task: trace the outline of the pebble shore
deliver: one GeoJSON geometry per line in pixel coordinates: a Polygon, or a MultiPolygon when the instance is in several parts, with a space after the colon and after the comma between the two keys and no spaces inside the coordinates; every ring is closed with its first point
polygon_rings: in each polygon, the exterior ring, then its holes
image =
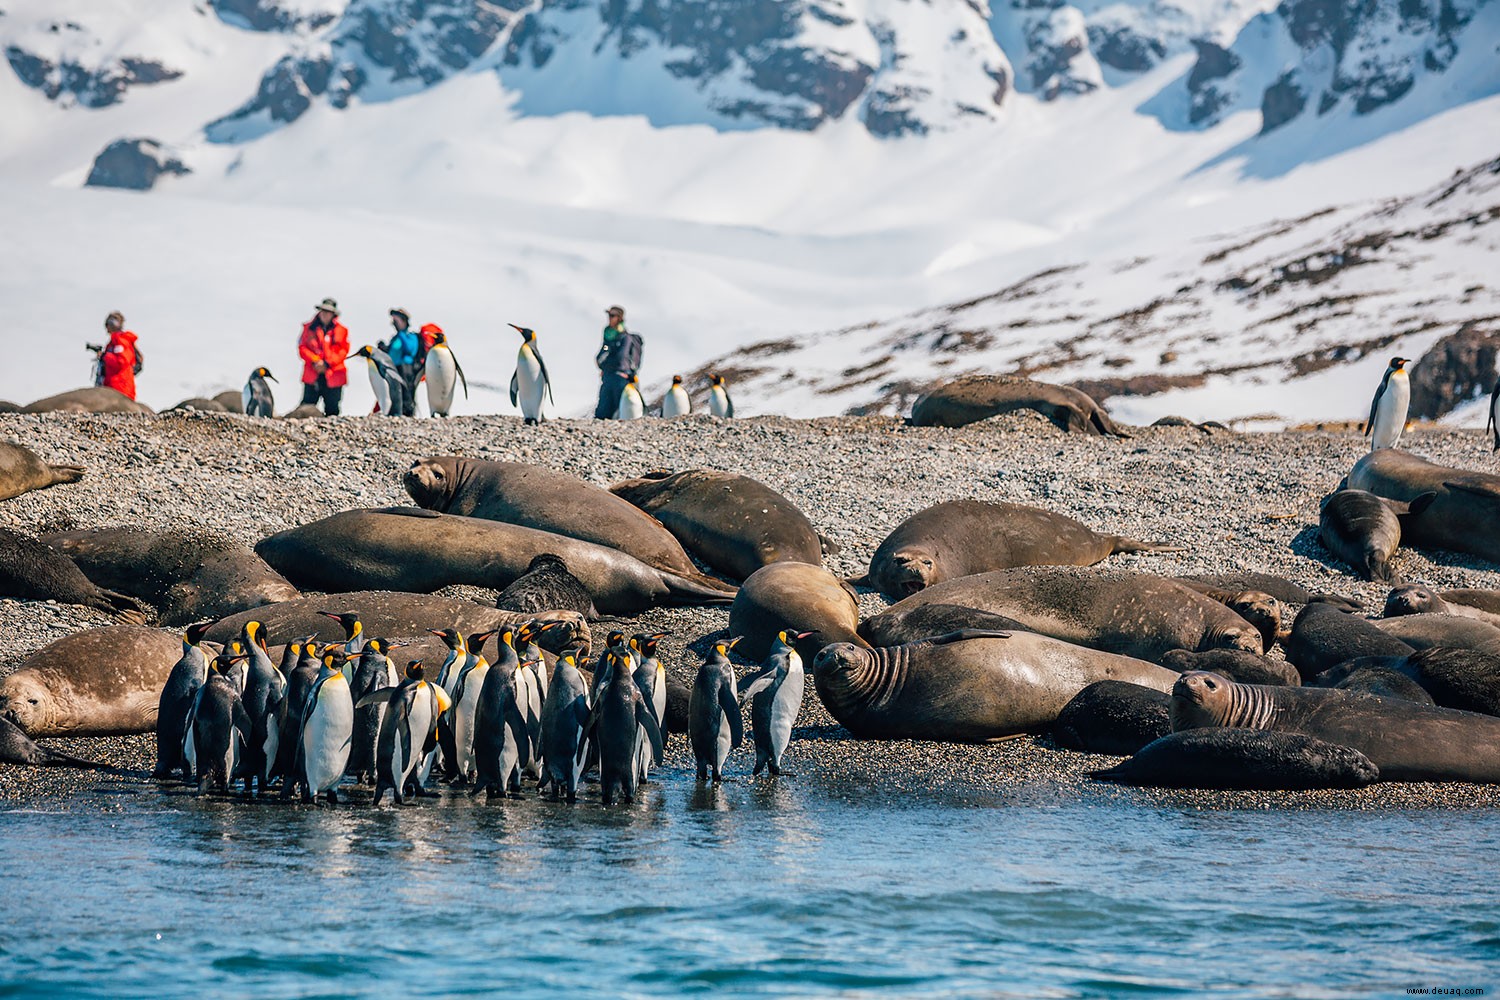
{"type": "MultiPolygon", "coordinates": [[[[1369,447],[1357,433],[1310,431],[1251,434],[1183,427],[1140,428],[1125,440],[1066,434],[1033,414],[1010,415],[960,429],[912,428],[891,417],[727,420],[699,417],[616,422],[564,420],[528,428],[514,417],[490,416],[418,421],[363,417],[288,421],[188,412],[159,415],[0,415],[0,436],[24,443],[50,462],[78,462],[89,469],[83,481],[0,502],[0,525],[27,532],[125,524],[157,528],[197,526],[252,544],[265,535],[349,508],[410,503],[399,478],[414,458],[448,453],[542,464],[603,485],[656,469],[719,468],[754,476],[791,498],[841,550],[825,562],[836,575],[859,577],[884,535],[910,514],[945,499],[971,498],[1029,503],[1077,518],[1097,530],[1186,546],[1187,552],[1114,556],[1105,566],[1168,575],[1243,570],[1279,574],[1310,588],[1356,597],[1377,615],[1388,587],[1361,582],[1323,550],[1316,538],[1319,503],[1369,447]]],[[[947,800],[984,804],[1127,803],[1166,808],[1451,808],[1500,806],[1500,786],[1383,783],[1364,790],[1296,793],[1198,792],[1131,789],[1092,782],[1087,774],[1118,759],[1057,750],[1043,737],[1024,736],[987,746],[853,740],[823,710],[810,683],[787,763],[796,778],[832,795],[849,786],[907,797],[941,792],[947,800]]],[[[45,802],[75,808],[119,808],[122,795],[153,793],[154,736],[53,740],[57,747],[122,768],[120,775],[0,765],[0,810],[45,802]]],[[[104,614],[72,606],[0,599],[0,677],[38,647],[73,631],[111,623],[104,614]]],[[[726,634],[728,609],[657,610],[639,618],[641,630],[670,631],[662,657],[676,675],[689,680],[710,640],[726,634]]],[[[1500,588],[1500,571],[1478,559],[1451,553],[1402,549],[1394,565],[1404,579],[1437,587],[1500,588]]],[[[1411,451],[1446,464],[1494,473],[1498,462],[1478,431],[1419,430],[1402,442],[1411,451]]],[[[683,739],[673,737],[661,781],[692,781],[691,756],[683,739]]],[[[747,746],[731,758],[728,772],[746,781],[753,755],[747,746]]],[[[872,591],[861,596],[865,616],[890,603],[872,591]]],[[[491,600],[494,593],[456,587],[454,593],[491,600]]]]}

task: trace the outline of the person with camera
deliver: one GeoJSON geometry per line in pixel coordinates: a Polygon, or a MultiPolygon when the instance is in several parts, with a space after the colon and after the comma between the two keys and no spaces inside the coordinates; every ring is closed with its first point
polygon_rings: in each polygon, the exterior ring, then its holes
{"type": "Polygon", "coordinates": [[[105,319],[104,326],[109,338],[105,345],[86,344],[87,348],[96,354],[95,385],[113,388],[132,400],[136,399],[135,375],[141,371],[143,366],[143,354],[137,346],[137,334],[124,329],[124,315],[118,311],[113,311],[105,319]]]}

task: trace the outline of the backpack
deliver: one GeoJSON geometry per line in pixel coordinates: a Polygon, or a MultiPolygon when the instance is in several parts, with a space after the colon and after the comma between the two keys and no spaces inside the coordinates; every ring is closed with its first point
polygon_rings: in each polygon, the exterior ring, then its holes
{"type": "Polygon", "coordinates": [[[143,353],[138,346],[135,350],[135,359],[133,367],[133,375],[139,375],[143,368],[143,353]]]}
{"type": "Polygon", "coordinates": [[[641,365],[643,353],[643,340],[638,334],[627,332],[621,355],[624,365],[624,370],[629,373],[638,372],[641,365]]]}

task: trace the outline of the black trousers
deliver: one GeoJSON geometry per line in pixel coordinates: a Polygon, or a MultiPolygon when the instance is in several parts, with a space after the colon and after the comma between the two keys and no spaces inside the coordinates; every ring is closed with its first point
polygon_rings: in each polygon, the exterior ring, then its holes
{"type": "Polygon", "coordinates": [[[328,387],[325,376],[320,375],[316,383],[305,383],[302,404],[317,404],[321,396],[324,413],[330,416],[339,414],[343,387],[328,387]]]}
{"type": "Polygon", "coordinates": [[[400,365],[396,367],[401,377],[403,395],[399,404],[393,399],[393,413],[398,416],[415,417],[415,395],[420,377],[420,373],[415,365],[400,365]]]}
{"type": "Polygon", "coordinates": [[[594,415],[596,419],[613,419],[618,412],[621,394],[629,378],[628,373],[614,372],[602,372],[600,394],[594,415]]]}

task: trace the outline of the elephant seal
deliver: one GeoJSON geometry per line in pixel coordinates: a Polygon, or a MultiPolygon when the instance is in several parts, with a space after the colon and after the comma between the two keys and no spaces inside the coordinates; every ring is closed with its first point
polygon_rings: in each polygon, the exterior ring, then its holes
{"type": "Polygon", "coordinates": [[[222,618],[231,614],[299,597],[299,591],[246,546],[206,532],[191,529],[153,530],[137,527],[112,527],[59,532],[43,535],[41,540],[56,551],[72,559],[91,581],[151,603],[160,611],[162,624],[174,626],[222,618]]]}
{"type": "Polygon", "coordinates": [[[226,408],[216,399],[204,397],[191,397],[180,402],[169,408],[166,412],[171,413],[191,410],[201,412],[227,412],[226,408]]]}
{"type": "Polygon", "coordinates": [[[588,589],[569,572],[565,560],[548,552],[535,556],[528,565],[525,573],[500,592],[495,603],[495,608],[521,613],[532,613],[552,609],[568,609],[590,619],[599,617],[588,589]]]}
{"type": "Polygon", "coordinates": [[[142,624],[147,620],[146,609],[129,596],[102,588],[91,582],[73,561],[38,541],[0,527],[0,596],[29,600],[52,600],[89,607],[134,624],[142,624]]]}
{"type": "Polygon", "coordinates": [[[50,464],[43,461],[32,451],[19,443],[11,441],[0,441],[0,500],[9,499],[33,490],[43,489],[54,485],[78,482],[86,472],[82,466],[67,464],[50,464]]]}
{"type": "Polygon", "coordinates": [[[675,472],[658,471],[614,484],[609,491],[658,519],[688,551],[714,569],[742,581],[764,565],[785,561],[822,565],[822,554],[838,552],[838,547],[823,537],[795,504],[765,484],[744,475],[701,468],[675,472]]]}
{"type": "Polygon", "coordinates": [[[1413,678],[1399,669],[1402,660],[1395,660],[1385,657],[1360,657],[1325,671],[1313,679],[1311,686],[1344,690],[1424,704],[1436,704],[1435,699],[1413,678]]]}
{"type": "Polygon", "coordinates": [[[159,694],[181,653],[181,636],[165,631],[133,626],[110,626],[79,632],[54,641],[25,658],[15,672],[0,681],[0,714],[7,715],[31,737],[114,735],[154,731],[159,694]]]}
{"type": "Polygon", "coordinates": [[[1022,504],[958,499],[937,504],[907,518],[880,543],[871,560],[867,579],[870,585],[898,600],[933,584],[958,577],[1024,566],[1043,565],[1091,566],[1116,553],[1185,551],[1180,547],[1140,541],[1117,535],[1097,533],[1072,518],[1022,504]]]}
{"type": "Polygon", "coordinates": [[[1184,585],[1226,607],[1254,626],[1261,637],[1263,649],[1269,651],[1282,635],[1281,629],[1284,611],[1280,602],[1272,596],[1263,592],[1227,590],[1198,583],[1184,585]]]}
{"type": "Polygon", "coordinates": [[[729,619],[729,634],[742,637],[738,649],[741,654],[759,661],[767,656],[778,633],[783,630],[820,633],[816,638],[823,643],[846,642],[862,647],[867,644],[858,636],[859,612],[856,594],[850,586],[818,565],[796,562],[777,562],[760,568],[745,580],[731,607],[729,619]]]}
{"type": "Polygon", "coordinates": [[[243,391],[231,389],[223,391],[215,395],[212,400],[220,405],[227,412],[244,415],[243,391]]]}
{"type": "Polygon", "coordinates": [[[900,622],[899,635],[890,644],[914,641],[918,639],[964,629],[979,629],[1005,631],[1033,631],[1022,623],[1008,617],[973,608],[944,604],[927,604],[915,607],[904,613],[900,622]]]}
{"type": "Polygon", "coordinates": [[[9,413],[18,413],[22,412],[22,408],[19,404],[6,400],[0,400],[0,414],[9,413]]]}
{"type": "Polygon", "coordinates": [[[1378,449],[1360,458],[1346,480],[1349,488],[1362,489],[1391,500],[1413,502],[1425,493],[1436,495],[1422,510],[1403,519],[1402,526],[1405,544],[1471,554],[1500,563],[1500,476],[1436,465],[1408,452],[1395,449],[1378,449]]]}
{"type": "Polygon", "coordinates": [[[1320,512],[1319,541],[1333,556],[1354,568],[1365,580],[1392,582],[1395,578],[1390,562],[1401,542],[1403,515],[1422,512],[1436,498],[1435,494],[1423,494],[1409,504],[1386,499],[1366,491],[1354,489],[1340,489],[1326,498],[1320,512]]]}
{"type": "Polygon", "coordinates": [[[1258,630],[1230,609],[1172,580],[1139,573],[1104,574],[1067,567],[1026,567],[964,577],[934,584],[862,623],[858,634],[875,646],[891,645],[914,638],[904,619],[916,608],[934,602],[969,607],[1011,618],[1034,632],[1097,649],[1156,662],[1169,650],[1241,649],[1258,655],[1264,650],[1258,630]]]}
{"type": "Polygon", "coordinates": [[[1418,650],[1439,647],[1469,649],[1500,656],[1500,629],[1475,619],[1453,615],[1426,613],[1379,620],[1373,623],[1380,631],[1401,641],[1418,650]]]}
{"type": "Polygon", "coordinates": [[[155,411],[150,407],[137,402],[115,389],[105,386],[96,386],[72,390],[37,400],[23,407],[20,412],[32,414],[54,412],[97,413],[126,413],[151,414],[155,411]]]}
{"type": "Polygon", "coordinates": [[[1400,664],[1399,669],[1415,678],[1440,706],[1500,717],[1500,658],[1492,654],[1462,649],[1434,648],[1415,652],[1400,664]]]}
{"type": "Polygon", "coordinates": [[[1174,732],[1200,728],[1236,728],[1299,733],[1360,751],[1378,767],[1382,781],[1464,781],[1482,783],[1500,783],[1500,718],[1323,688],[1240,685],[1211,673],[1195,672],[1182,675],[1172,689],[1171,715],[1174,732]]]}
{"type": "Polygon", "coordinates": [[[1470,595],[1490,595],[1485,591],[1454,590],[1437,593],[1422,584],[1403,584],[1392,589],[1387,596],[1382,617],[1390,618],[1425,613],[1445,614],[1469,618],[1500,628],[1500,613],[1492,612],[1462,602],[1470,595]]]}
{"type": "Polygon", "coordinates": [[[1198,652],[1185,650],[1173,650],[1166,653],[1160,661],[1163,666],[1180,672],[1199,671],[1212,671],[1240,683],[1288,686],[1300,686],[1301,678],[1296,668],[1289,663],[1242,651],[1221,649],[1198,652]]]}
{"type": "Polygon", "coordinates": [[[409,507],[350,510],[264,538],[254,549],[266,562],[303,588],[331,592],[355,590],[386,590],[431,592],[456,583],[502,590],[523,574],[536,556],[546,552],[564,558],[570,572],[587,587],[597,608],[605,614],[635,614],[655,605],[701,605],[730,603],[733,594],[647,565],[620,550],[535,529],[488,520],[444,514],[409,507]]]}
{"type": "Polygon", "coordinates": [[[315,404],[301,404],[282,415],[281,419],[290,420],[319,419],[325,416],[324,412],[315,404]]]}
{"type": "Polygon", "coordinates": [[[105,765],[75,757],[40,745],[31,740],[20,728],[4,716],[0,714],[0,763],[40,766],[61,766],[88,769],[110,769],[105,765]]]}
{"type": "Polygon", "coordinates": [[[1168,710],[1170,699],[1163,691],[1124,681],[1102,680],[1086,686],[1065,705],[1048,731],[1059,747],[1090,753],[1124,756],[1135,754],[1144,746],[1171,732],[1168,710]]]}
{"type": "Polygon", "coordinates": [[[1331,604],[1347,611],[1360,611],[1363,605],[1355,599],[1322,592],[1310,591],[1291,581],[1274,575],[1254,572],[1238,572],[1215,574],[1197,574],[1175,577],[1177,581],[1196,589],[1214,588],[1236,592],[1252,591],[1267,594],[1282,603],[1305,604],[1318,602],[1331,604]]]}
{"type": "Polygon", "coordinates": [[[823,647],[813,660],[815,686],[830,714],[856,737],[980,742],[1038,730],[1051,724],[1069,701],[1088,685],[1101,680],[1123,680],[1167,692],[1177,675],[1153,664],[1023,632],[1007,634],[977,630],[964,630],[899,646],[868,648],[844,641],[823,647]]]}
{"type": "Polygon", "coordinates": [[[1170,734],[1141,749],[1134,757],[1109,769],[1091,773],[1095,779],[1135,786],[1243,790],[1271,790],[1352,789],[1366,786],[1380,779],[1380,770],[1360,751],[1297,733],[1214,728],[1187,730],[1170,734]]]}
{"type": "Polygon", "coordinates": [[[938,386],[918,398],[913,408],[910,423],[915,426],[960,427],[1001,414],[1022,410],[1032,410],[1041,414],[1064,431],[1120,437],[1129,437],[1090,396],[1077,389],[1013,376],[969,375],[938,386]]]}
{"type": "Polygon", "coordinates": [[[403,477],[404,487],[420,507],[442,513],[483,519],[537,529],[623,551],[646,564],[696,582],[711,589],[726,589],[726,585],[701,573],[675,538],[659,521],[608,491],[569,474],[526,463],[488,461],[449,455],[415,460],[403,477]]]}
{"type": "Polygon", "coordinates": [[[1413,651],[1413,647],[1396,637],[1387,634],[1372,623],[1326,604],[1314,603],[1304,607],[1295,620],[1285,647],[1287,660],[1294,665],[1305,683],[1331,667],[1362,656],[1404,657],[1413,651]]]}

